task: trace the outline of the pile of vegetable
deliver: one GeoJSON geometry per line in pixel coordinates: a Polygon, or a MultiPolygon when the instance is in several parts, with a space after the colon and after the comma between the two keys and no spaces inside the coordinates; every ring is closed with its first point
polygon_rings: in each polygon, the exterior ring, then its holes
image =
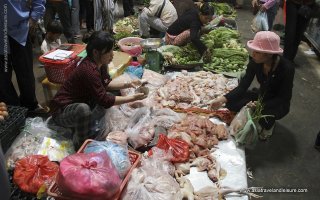
{"type": "Polygon", "coordinates": [[[235,18],[236,16],[236,10],[226,3],[222,3],[210,2],[210,5],[214,7],[215,11],[215,15],[223,15],[224,17],[235,18]]]}
{"type": "Polygon", "coordinates": [[[237,49],[233,48],[216,48],[218,49],[213,49],[212,52],[211,62],[209,63],[204,64],[203,68],[209,71],[222,72],[237,72],[242,71],[245,69],[248,58],[248,53],[246,49],[244,48],[237,49]]]}
{"type": "Polygon", "coordinates": [[[162,52],[162,56],[163,55],[167,65],[181,65],[196,64],[200,63],[201,56],[200,55],[196,49],[192,44],[193,43],[188,43],[188,44],[182,47],[172,47],[168,48],[162,52]]]}
{"type": "Polygon", "coordinates": [[[226,44],[228,43],[230,39],[234,39],[237,41],[239,40],[240,36],[239,32],[237,30],[233,30],[225,27],[220,27],[218,28],[213,30],[206,34],[201,37],[201,41],[210,49],[217,48],[222,48],[224,44],[226,44]]]}
{"type": "Polygon", "coordinates": [[[0,121],[3,121],[8,115],[6,104],[2,102],[0,102],[0,121]]]}
{"type": "Polygon", "coordinates": [[[132,33],[134,32],[134,31],[139,29],[139,25],[138,18],[134,16],[130,16],[126,17],[117,21],[114,25],[113,29],[115,33],[114,37],[116,41],[126,37],[136,37],[137,35],[132,33]]]}
{"type": "Polygon", "coordinates": [[[115,25],[117,28],[120,27],[124,27],[131,26],[134,30],[139,29],[139,22],[137,17],[135,16],[129,16],[118,20],[115,24],[115,25]]]}

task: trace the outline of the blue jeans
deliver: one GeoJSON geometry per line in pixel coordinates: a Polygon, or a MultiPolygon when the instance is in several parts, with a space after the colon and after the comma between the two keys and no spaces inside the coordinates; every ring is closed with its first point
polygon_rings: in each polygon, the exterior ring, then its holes
{"type": "Polygon", "coordinates": [[[275,3],[273,6],[266,11],[267,12],[268,22],[269,29],[267,30],[271,31],[273,26],[273,23],[279,7],[279,3],[275,3]]]}

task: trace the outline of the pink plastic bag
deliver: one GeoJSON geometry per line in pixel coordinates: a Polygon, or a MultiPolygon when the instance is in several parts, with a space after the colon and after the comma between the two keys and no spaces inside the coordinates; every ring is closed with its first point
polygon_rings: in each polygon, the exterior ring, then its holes
{"type": "Polygon", "coordinates": [[[57,181],[58,187],[60,192],[65,196],[71,197],[75,199],[85,199],[106,200],[111,198],[120,188],[121,180],[119,176],[117,171],[111,161],[109,157],[104,151],[100,153],[89,153],[87,154],[79,153],[71,155],[62,160],[60,164],[60,170],[58,174],[57,181]]]}

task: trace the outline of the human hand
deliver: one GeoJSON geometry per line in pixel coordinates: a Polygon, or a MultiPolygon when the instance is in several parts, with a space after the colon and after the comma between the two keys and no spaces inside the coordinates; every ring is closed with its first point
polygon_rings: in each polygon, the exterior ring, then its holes
{"type": "Polygon", "coordinates": [[[143,79],[139,80],[141,79],[136,79],[128,83],[128,86],[131,87],[132,87],[136,89],[145,84],[148,82],[147,80],[143,79]]]}
{"type": "Polygon", "coordinates": [[[133,95],[135,101],[136,100],[141,100],[146,98],[148,96],[143,93],[137,93],[133,95]]]}
{"type": "Polygon", "coordinates": [[[266,5],[261,5],[260,10],[262,12],[264,12],[268,9],[264,6],[266,5]]]}
{"type": "Polygon", "coordinates": [[[252,3],[252,7],[258,6],[258,1],[256,0],[252,0],[251,5],[252,3]]]}
{"type": "Polygon", "coordinates": [[[254,101],[251,101],[249,102],[248,102],[246,106],[249,108],[255,108],[256,107],[256,103],[258,102],[254,101]]]}
{"type": "Polygon", "coordinates": [[[36,31],[37,25],[37,21],[33,20],[35,19],[29,18],[29,33],[32,35],[34,35],[36,31]]]}
{"type": "Polygon", "coordinates": [[[227,99],[223,96],[218,98],[217,98],[211,101],[211,103],[209,109],[212,110],[216,110],[223,106],[223,104],[227,102],[227,99]]]}

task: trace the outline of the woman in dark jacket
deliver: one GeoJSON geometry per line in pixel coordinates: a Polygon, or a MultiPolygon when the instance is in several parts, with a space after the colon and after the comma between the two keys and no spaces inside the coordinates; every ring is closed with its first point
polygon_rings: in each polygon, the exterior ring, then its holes
{"type": "Polygon", "coordinates": [[[113,82],[108,73],[107,65],[113,60],[113,53],[114,39],[109,33],[102,31],[98,32],[94,32],[89,39],[86,48],[88,56],[81,62],[70,76],[64,83],[51,102],[52,120],[59,126],[70,128],[74,128],[73,140],[76,150],[87,138],[95,138],[99,132],[93,128],[96,124],[105,114],[105,109],[112,107],[113,105],[117,105],[143,99],[146,97],[143,93],[138,93],[131,96],[115,96],[107,91],[133,87],[139,84],[141,85],[140,80],[136,80],[131,82],[119,83],[113,82]]]}
{"type": "Polygon", "coordinates": [[[197,8],[190,9],[183,13],[169,28],[166,33],[165,41],[166,39],[166,44],[171,45],[182,46],[186,44],[191,41],[197,49],[200,55],[202,55],[206,52],[207,48],[200,40],[201,32],[201,27],[207,24],[211,21],[214,14],[214,9],[208,3],[204,3],[200,8],[200,12],[197,8]]]}
{"type": "Polygon", "coordinates": [[[227,94],[218,98],[214,99],[211,105],[211,109],[216,109],[225,104],[228,109],[232,111],[238,112],[242,107],[246,105],[254,107],[259,96],[262,96],[263,109],[262,114],[271,116],[259,120],[259,124],[261,127],[260,139],[265,139],[271,135],[274,127],[275,121],[282,118],[287,115],[290,109],[290,104],[292,93],[294,74],[294,68],[291,62],[278,54],[284,52],[280,47],[280,39],[278,35],[273,32],[267,31],[261,31],[256,34],[253,40],[248,41],[247,45],[252,51],[252,58],[247,67],[245,76],[241,80],[238,86],[227,94]],[[255,75],[260,85],[259,92],[247,91],[252,82],[255,75]]]}

